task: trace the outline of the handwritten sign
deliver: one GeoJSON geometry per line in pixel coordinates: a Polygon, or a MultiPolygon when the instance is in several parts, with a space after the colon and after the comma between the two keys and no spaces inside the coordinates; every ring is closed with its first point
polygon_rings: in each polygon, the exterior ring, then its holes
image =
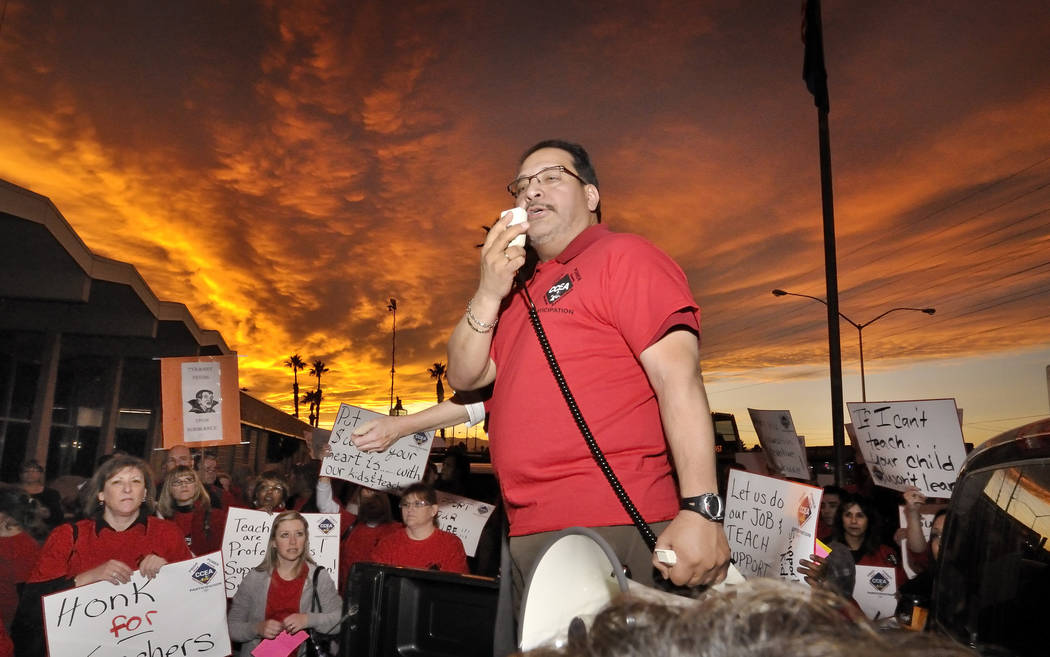
{"type": "Polygon", "coordinates": [[[803,577],[798,572],[799,560],[813,554],[822,490],[813,486],[735,470],[729,475],[724,528],[736,566],[745,577],[777,577],[791,581],[802,581],[803,577]]]}
{"type": "Polygon", "coordinates": [[[856,434],[855,444],[863,455],[875,484],[903,492],[910,484],[917,487],[929,498],[950,498],[959,469],[965,459],[965,450],[954,399],[939,400],[846,403],[856,434]]]}
{"type": "Polygon", "coordinates": [[[811,479],[805,450],[796,433],[790,412],[786,410],[762,410],[749,408],[748,411],[768,460],[771,470],[788,477],[806,480],[811,479]]]}
{"type": "Polygon", "coordinates": [[[455,535],[462,541],[466,554],[471,557],[475,556],[482,530],[494,510],[494,505],[445,492],[437,491],[438,511],[437,517],[440,529],[455,535]]]}
{"type": "Polygon", "coordinates": [[[896,598],[897,586],[895,569],[891,567],[857,565],[853,597],[861,608],[865,615],[874,620],[894,616],[897,602],[896,598]]]}
{"type": "Polygon", "coordinates": [[[200,356],[202,357],[161,358],[161,390],[164,449],[180,444],[188,444],[194,447],[203,447],[241,443],[240,412],[240,398],[237,356],[200,356]]]}
{"type": "Polygon", "coordinates": [[[351,435],[355,428],[373,419],[383,417],[381,414],[345,404],[341,404],[328,441],[332,453],[322,461],[321,474],[346,480],[378,490],[397,492],[422,479],[433,440],[433,432],[422,432],[402,437],[381,453],[366,453],[359,450],[352,443],[351,435]]]}
{"type": "Polygon", "coordinates": [[[165,565],[154,579],[148,579],[136,570],[127,584],[115,585],[105,580],[43,597],[46,639],[50,656],[121,657],[139,655],[193,655],[197,657],[224,657],[232,652],[226,622],[226,605],[220,554],[216,552],[189,560],[165,565]]]}
{"type": "MultiPolygon", "coordinates": [[[[228,511],[222,546],[225,577],[225,589],[227,597],[233,597],[245,574],[256,567],[265,559],[272,522],[276,515],[249,509],[230,507],[228,511]]],[[[310,557],[320,566],[326,568],[334,581],[338,582],[338,566],[340,527],[339,514],[304,513],[308,525],[310,557]]]]}

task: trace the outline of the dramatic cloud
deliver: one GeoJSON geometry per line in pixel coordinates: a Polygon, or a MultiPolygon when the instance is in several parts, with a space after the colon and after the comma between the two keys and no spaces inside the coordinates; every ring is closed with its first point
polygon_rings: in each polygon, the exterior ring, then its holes
{"type": "MultiPolygon", "coordinates": [[[[161,298],[183,301],[203,326],[217,329],[242,356],[242,384],[269,403],[291,410],[288,355],[326,362],[326,421],[339,400],[385,409],[390,383],[391,297],[398,298],[396,394],[417,406],[434,398],[434,383],[425,368],[445,359],[444,342],[475,287],[481,229],[511,203],[502,186],[515,174],[518,154],[536,140],[560,136],[587,144],[598,167],[606,221],[615,229],[637,231],[673,255],[685,270],[704,309],[704,362],[716,403],[735,404],[740,393],[776,400],[771,388],[827,376],[825,311],[806,299],[771,297],[771,288],[825,296],[815,109],[801,79],[798,5],[606,2],[540,2],[506,7],[484,2],[189,2],[166,5],[10,1],[1,33],[0,177],[50,197],[93,251],[134,264],[161,298]]],[[[841,311],[859,323],[895,306],[937,307],[936,316],[900,312],[864,335],[869,371],[1026,349],[1046,350],[1050,276],[1050,30],[1039,2],[978,6],[843,1],[824,3],[841,311]]],[[[810,436],[827,437],[826,411],[809,411],[810,436]]],[[[855,330],[842,323],[844,362],[855,360],[855,330]]]]}

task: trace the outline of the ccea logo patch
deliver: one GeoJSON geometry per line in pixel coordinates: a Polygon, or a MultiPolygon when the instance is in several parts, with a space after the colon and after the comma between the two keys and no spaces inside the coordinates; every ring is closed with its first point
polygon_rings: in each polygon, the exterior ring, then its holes
{"type": "Polygon", "coordinates": [[[797,511],[797,518],[800,526],[804,525],[808,519],[812,516],[813,511],[813,507],[809,496],[807,495],[802,498],[797,511]]]}
{"type": "Polygon", "coordinates": [[[413,435],[413,439],[417,445],[421,445],[425,444],[428,438],[425,432],[418,432],[413,435]]]}
{"type": "Polygon", "coordinates": [[[489,508],[486,504],[479,504],[476,510],[477,515],[482,516],[488,512],[489,508]]]}
{"type": "Polygon", "coordinates": [[[548,305],[552,305],[570,292],[573,287],[571,277],[567,274],[553,284],[546,293],[546,298],[548,305]]]}
{"type": "Polygon", "coordinates": [[[318,523],[318,527],[322,533],[327,535],[334,529],[335,525],[330,518],[325,517],[318,523]]]}
{"type": "Polygon", "coordinates": [[[871,584],[877,591],[881,592],[886,589],[890,582],[887,576],[880,571],[875,571],[871,576],[869,580],[871,584]]]}
{"type": "Polygon", "coordinates": [[[192,578],[202,584],[208,584],[217,572],[217,569],[205,562],[201,562],[191,575],[192,578]]]}

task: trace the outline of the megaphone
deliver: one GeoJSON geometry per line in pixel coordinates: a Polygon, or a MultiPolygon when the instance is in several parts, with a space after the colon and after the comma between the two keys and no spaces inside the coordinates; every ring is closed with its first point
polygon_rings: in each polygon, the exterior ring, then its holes
{"type": "MultiPolygon", "coordinates": [[[[589,528],[575,527],[560,531],[540,553],[528,576],[519,617],[519,649],[523,652],[546,644],[559,649],[569,643],[570,627],[589,628],[595,616],[621,593],[628,592],[634,596],[673,605],[691,604],[694,600],[645,586],[627,578],[613,548],[598,534],[589,528]]],[[[718,590],[745,580],[731,563],[726,580],[712,588],[718,590]]]]}

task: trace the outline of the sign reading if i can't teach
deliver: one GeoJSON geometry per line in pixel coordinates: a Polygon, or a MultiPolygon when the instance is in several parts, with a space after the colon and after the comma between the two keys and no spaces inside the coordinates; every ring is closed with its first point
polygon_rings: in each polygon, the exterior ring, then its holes
{"type": "Polygon", "coordinates": [[[846,403],[856,435],[855,443],[863,455],[875,484],[902,492],[910,485],[919,488],[927,497],[950,498],[960,468],[965,458],[965,450],[959,418],[954,398],[911,401],[846,403]]]}

